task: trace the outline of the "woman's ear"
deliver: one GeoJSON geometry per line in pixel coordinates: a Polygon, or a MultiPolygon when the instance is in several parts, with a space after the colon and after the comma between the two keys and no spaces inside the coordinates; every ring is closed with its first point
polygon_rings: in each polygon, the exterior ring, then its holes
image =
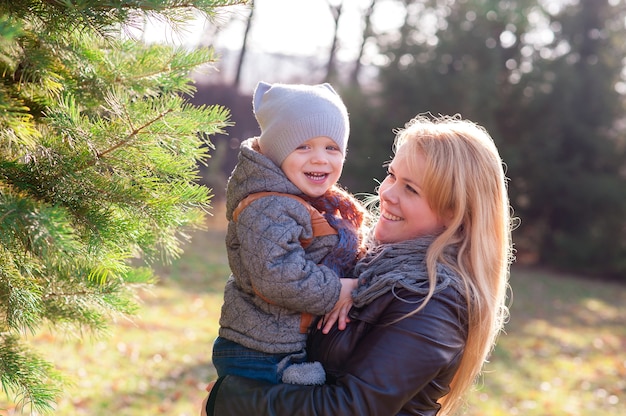
{"type": "Polygon", "coordinates": [[[451,210],[446,210],[442,216],[441,215],[441,220],[445,229],[447,229],[451,223],[453,219],[454,215],[452,210],[450,209],[451,210]]]}

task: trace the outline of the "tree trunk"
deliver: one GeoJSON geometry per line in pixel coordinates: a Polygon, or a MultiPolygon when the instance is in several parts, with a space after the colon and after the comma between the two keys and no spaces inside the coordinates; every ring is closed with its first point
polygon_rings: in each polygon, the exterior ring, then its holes
{"type": "Polygon", "coordinates": [[[342,12],[343,3],[341,3],[337,6],[333,6],[333,5],[329,3],[329,7],[333,16],[335,23],[332,45],[329,54],[329,58],[327,63],[326,70],[325,82],[330,82],[336,78],[336,72],[335,55],[337,47],[338,41],[338,22],[342,12]]]}
{"type": "Polygon", "coordinates": [[[238,89],[240,84],[241,72],[242,72],[243,64],[247,50],[247,40],[250,29],[252,24],[254,12],[254,3],[250,8],[250,14],[248,18],[240,52],[236,69],[236,74],[233,82],[233,86],[238,89]]]}
{"type": "Polygon", "coordinates": [[[364,53],[364,49],[366,42],[368,38],[372,32],[371,27],[371,17],[376,1],[377,0],[372,0],[369,6],[365,11],[364,16],[364,26],[362,34],[362,40],[359,51],[351,77],[350,82],[353,86],[358,84],[358,77],[362,66],[361,63],[361,59],[364,53]]]}

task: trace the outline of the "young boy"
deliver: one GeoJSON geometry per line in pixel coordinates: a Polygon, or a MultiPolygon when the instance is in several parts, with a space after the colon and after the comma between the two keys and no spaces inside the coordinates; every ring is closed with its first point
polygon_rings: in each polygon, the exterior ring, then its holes
{"type": "Polygon", "coordinates": [[[339,96],[329,84],[309,85],[268,84],[260,81],[253,96],[253,109],[261,130],[261,135],[244,141],[241,146],[237,164],[228,182],[226,197],[226,215],[229,222],[226,240],[231,275],[226,284],[220,322],[219,336],[214,343],[213,361],[219,376],[233,374],[270,381],[274,383],[323,384],[325,375],[320,363],[306,363],[305,342],[312,316],[325,315],[333,309],[341,297],[343,302],[349,301],[352,279],[339,279],[351,275],[354,264],[362,253],[362,237],[366,212],[358,201],[336,185],[343,167],[349,132],[349,122],[346,108],[339,96]],[[321,213],[332,228],[333,234],[318,236],[314,235],[310,210],[302,202],[308,203],[321,213]],[[278,192],[246,203],[245,209],[239,205],[248,196],[260,192],[278,192]],[[294,200],[289,195],[302,197],[305,201],[294,200]]]}

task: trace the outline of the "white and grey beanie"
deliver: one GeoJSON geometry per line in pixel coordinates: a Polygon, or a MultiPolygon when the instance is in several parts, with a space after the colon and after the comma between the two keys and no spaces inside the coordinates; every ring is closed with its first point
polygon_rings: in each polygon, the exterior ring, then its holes
{"type": "Polygon", "coordinates": [[[336,142],[345,157],[349,133],[349,122],[347,110],[344,103],[329,83],[314,85],[292,84],[270,84],[263,82],[259,82],[255,90],[253,98],[253,110],[261,130],[259,142],[261,152],[280,167],[286,157],[301,144],[311,138],[321,136],[329,137],[336,142]]]}

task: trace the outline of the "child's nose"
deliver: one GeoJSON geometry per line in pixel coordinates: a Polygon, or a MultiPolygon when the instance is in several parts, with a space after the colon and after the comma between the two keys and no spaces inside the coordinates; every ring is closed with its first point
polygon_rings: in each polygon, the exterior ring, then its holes
{"type": "Polygon", "coordinates": [[[328,163],[328,158],[325,151],[321,150],[318,150],[313,153],[312,160],[315,163],[321,163],[323,164],[328,163]]]}

